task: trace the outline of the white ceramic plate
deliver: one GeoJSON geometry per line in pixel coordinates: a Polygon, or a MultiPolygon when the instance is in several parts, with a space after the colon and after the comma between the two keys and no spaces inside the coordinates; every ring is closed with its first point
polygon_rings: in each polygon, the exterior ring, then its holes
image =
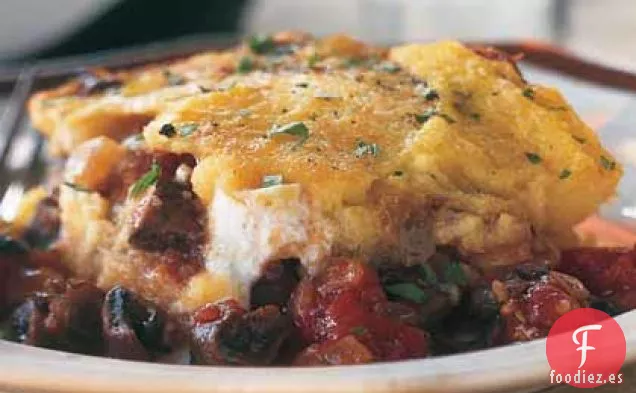
{"type": "MultiPolygon", "coordinates": [[[[47,350],[1,341],[0,346],[0,390],[25,392],[104,393],[152,393],[184,392],[191,393],[225,393],[250,392],[269,393],[396,392],[490,392],[543,387],[549,383],[549,367],[545,353],[545,339],[531,342],[464,354],[427,359],[358,366],[346,366],[323,368],[244,368],[162,365],[91,357],[47,350]]],[[[627,344],[627,362],[636,362],[636,312],[630,312],[616,318],[625,333],[627,344]]]]}

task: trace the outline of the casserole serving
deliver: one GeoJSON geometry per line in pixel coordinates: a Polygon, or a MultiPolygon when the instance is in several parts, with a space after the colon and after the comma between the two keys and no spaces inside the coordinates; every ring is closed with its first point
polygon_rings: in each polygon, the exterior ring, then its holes
{"type": "Polygon", "coordinates": [[[124,71],[91,70],[57,88],[33,95],[28,107],[35,126],[48,136],[52,154],[61,158],[62,165],[51,168],[48,184],[29,193],[2,240],[2,305],[9,316],[7,337],[33,345],[124,359],[172,362],[180,352],[182,361],[208,365],[344,365],[408,359],[467,351],[544,337],[556,319],[572,309],[593,306],[614,314],[634,308],[634,251],[628,248],[599,248],[578,236],[573,228],[613,195],[623,169],[555,89],[529,84],[515,65],[515,58],[489,48],[470,48],[456,42],[377,48],[340,35],[316,40],[300,32],[253,37],[237,49],[124,71]]]}

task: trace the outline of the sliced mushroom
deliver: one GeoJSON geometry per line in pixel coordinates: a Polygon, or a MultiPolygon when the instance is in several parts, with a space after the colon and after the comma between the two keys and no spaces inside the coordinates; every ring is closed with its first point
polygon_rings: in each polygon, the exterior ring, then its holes
{"type": "Polygon", "coordinates": [[[103,334],[105,346],[105,356],[131,360],[151,360],[155,354],[168,352],[172,345],[170,337],[176,327],[157,309],[148,303],[143,301],[130,291],[120,286],[116,286],[107,293],[101,312],[103,324],[103,334]]]}
{"type": "Polygon", "coordinates": [[[241,309],[226,303],[207,305],[202,311],[212,317],[208,319],[196,321],[192,329],[191,348],[194,362],[198,364],[217,365],[227,364],[238,365],[267,365],[272,363],[278,355],[281,345],[290,333],[292,326],[290,318],[280,312],[278,307],[271,305],[262,307],[250,312],[246,313],[241,309]]]}

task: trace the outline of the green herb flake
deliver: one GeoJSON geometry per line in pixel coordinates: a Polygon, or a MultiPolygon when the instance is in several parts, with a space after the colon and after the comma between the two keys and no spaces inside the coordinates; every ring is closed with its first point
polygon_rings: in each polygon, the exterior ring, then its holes
{"type": "Polygon", "coordinates": [[[429,108],[421,114],[417,114],[416,113],[415,118],[420,124],[424,124],[434,116],[437,114],[437,110],[434,108],[429,108]]]}
{"type": "Polygon", "coordinates": [[[439,112],[436,108],[429,108],[421,114],[416,114],[415,117],[416,121],[422,124],[426,123],[429,120],[434,116],[438,116],[444,119],[447,123],[452,124],[456,122],[450,115],[443,113],[439,112]]]}
{"type": "Polygon", "coordinates": [[[196,123],[189,123],[183,125],[179,127],[179,135],[184,136],[189,136],[199,128],[199,125],[196,123]]]}
{"type": "Polygon", "coordinates": [[[541,163],[542,159],[538,154],[530,152],[526,152],[525,155],[529,162],[533,164],[537,164],[541,163]]]}
{"type": "Polygon", "coordinates": [[[285,134],[299,137],[298,145],[303,145],[309,137],[309,131],[308,127],[303,122],[299,121],[298,122],[294,122],[281,126],[275,126],[270,129],[267,136],[271,138],[279,135],[285,134]]]}
{"type": "Polygon", "coordinates": [[[481,119],[481,115],[478,113],[472,113],[469,115],[471,119],[477,122],[479,122],[481,119]]]}
{"type": "Polygon", "coordinates": [[[350,329],[350,333],[356,336],[361,336],[365,335],[368,331],[368,330],[366,327],[362,326],[355,326],[350,329]]]}
{"type": "Polygon", "coordinates": [[[63,184],[68,187],[71,188],[76,191],[81,192],[91,192],[93,191],[89,189],[79,185],[69,182],[64,182],[63,184]]]}
{"type": "Polygon", "coordinates": [[[159,134],[167,137],[170,138],[176,135],[176,131],[175,127],[171,124],[167,123],[162,125],[159,131],[159,134]]]}
{"type": "Polygon", "coordinates": [[[394,171],[392,175],[396,177],[400,177],[404,175],[404,172],[400,170],[395,170],[397,171],[394,171]]]}
{"type": "Polygon", "coordinates": [[[361,158],[367,155],[371,155],[376,158],[380,152],[379,146],[375,143],[367,143],[362,140],[358,140],[355,148],[354,153],[357,158],[361,158]]]}
{"type": "Polygon", "coordinates": [[[357,58],[348,58],[343,61],[343,66],[350,68],[362,66],[365,62],[363,59],[357,58]]]}
{"type": "Polygon", "coordinates": [[[253,70],[254,66],[254,63],[251,57],[247,56],[243,56],[239,61],[238,65],[237,66],[237,72],[243,74],[248,73],[253,70]]]}
{"type": "Polygon", "coordinates": [[[388,61],[384,61],[379,64],[377,68],[381,71],[383,71],[389,73],[396,73],[400,71],[401,67],[398,65],[392,62],[388,61]]]}
{"type": "Polygon", "coordinates": [[[283,184],[283,179],[282,175],[267,175],[263,177],[262,182],[262,187],[265,188],[276,186],[283,184]]]}
{"type": "Polygon", "coordinates": [[[439,93],[435,89],[424,84],[420,84],[416,86],[415,91],[416,93],[424,98],[428,101],[431,101],[436,100],[440,98],[439,93]]]}
{"type": "Polygon", "coordinates": [[[451,284],[462,285],[467,284],[467,278],[465,273],[460,262],[452,261],[445,266],[443,272],[443,277],[444,281],[451,284]]]}
{"type": "Polygon", "coordinates": [[[161,169],[160,165],[155,162],[153,162],[150,170],[147,172],[134,183],[131,189],[130,194],[134,197],[138,196],[158,181],[161,175],[161,169]]]}
{"type": "Polygon", "coordinates": [[[406,300],[410,301],[417,304],[425,304],[429,299],[429,295],[414,283],[399,283],[385,286],[385,291],[390,295],[406,300]]]}
{"type": "Polygon", "coordinates": [[[606,157],[602,155],[600,157],[600,162],[603,168],[609,171],[614,170],[616,166],[616,162],[614,161],[612,161],[606,157]]]}
{"type": "Polygon", "coordinates": [[[570,177],[572,173],[571,170],[567,169],[563,169],[560,173],[559,175],[559,179],[563,180],[568,178],[570,177]]]}
{"type": "Polygon", "coordinates": [[[303,88],[307,88],[309,85],[309,83],[305,82],[299,82],[295,84],[296,87],[303,88]]]}
{"type": "Polygon", "coordinates": [[[526,87],[526,88],[522,90],[522,95],[527,98],[532,100],[533,99],[535,98],[535,91],[530,87],[526,87]]]}
{"type": "Polygon", "coordinates": [[[437,284],[438,282],[438,277],[434,270],[432,269],[430,265],[426,263],[419,266],[418,271],[422,277],[423,281],[428,284],[437,284]]]}
{"type": "Polygon", "coordinates": [[[179,134],[184,137],[190,136],[193,133],[198,129],[199,125],[198,123],[188,123],[183,125],[179,126],[179,134]]]}
{"type": "Polygon", "coordinates": [[[256,34],[249,38],[247,43],[249,47],[254,53],[259,54],[264,54],[271,51],[275,48],[275,43],[270,35],[260,34],[256,34]]]}
{"type": "Polygon", "coordinates": [[[167,81],[170,86],[175,86],[182,85],[186,83],[186,79],[182,76],[171,71],[167,69],[163,69],[163,74],[167,81]]]}
{"type": "Polygon", "coordinates": [[[307,66],[310,68],[314,68],[320,60],[320,58],[318,54],[314,53],[308,57],[307,62],[307,66]]]}

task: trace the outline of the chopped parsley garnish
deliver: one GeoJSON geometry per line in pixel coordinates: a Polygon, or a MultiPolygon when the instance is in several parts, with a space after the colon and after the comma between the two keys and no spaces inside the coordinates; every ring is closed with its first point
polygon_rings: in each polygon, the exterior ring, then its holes
{"type": "Polygon", "coordinates": [[[526,152],[525,155],[529,162],[530,162],[533,164],[539,164],[542,160],[542,159],[538,154],[530,152],[526,152]]]}
{"type": "Polygon", "coordinates": [[[310,85],[306,82],[299,82],[294,85],[297,87],[302,88],[306,88],[310,85]]]}
{"type": "Polygon", "coordinates": [[[614,170],[616,166],[616,162],[612,161],[606,157],[602,155],[600,157],[600,162],[604,169],[609,170],[609,171],[614,170]]]}
{"type": "Polygon", "coordinates": [[[379,146],[375,143],[370,144],[365,142],[361,140],[358,140],[355,148],[354,153],[357,158],[362,158],[363,156],[370,155],[377,157],[380,151],[379,146]]]}
{"type": "Polygon", "coordinates": [[[275,48],[275,44],[271,36],[262,34],[256,34],[249,38],[248,45],[253,52],[257,54],[263,54],[269,52],[275,48]]]}
{"type": "Polygon", "coordinates": [[[70,182],[63,182],[64,185],[73,189],[76,191],[81,192],[93,192],[87,188],[81,186],[70,182]]]}
{"type": "Polygon", "coordinates": [[[424,282],[428,284],[434,284],[438,283],[438,279],[437,275],[433,269],[427,264],[423,264],[419,266],[418,270],[424,282]]]}
{"type": "Polygon", "coordinates": [[[364,60],[359,58],[348,58],[343,61],[343,66],[351,68],[361,66],[364,62],[364,60]]]}
{"type": "Polygon", "coordinates": [[[383,61],[385,62],[380,63],[377,68],[382,71],[384,71],[390,73],[395,73],[400,71],[401,67],[398,65],[392,62],[388,61],[383,61]]]}
{"type": "Polygon", "coordinates": [[[167,123],[162,125],[159,131],[159,134],[167,137],[170,138],[176,135],[176,131],[175,127],[171,124],[167,123]]]}
{"type": "Polygon", "coordinates": [[[164,69],[163,72],[165,78],[170,86],[175,86],[182,85],[186,83],[186,79],[182,76],[171,71],[167,69],[164,69]]]}
{"type": "Polygon", "coordinates": [[[397,170],[393,172],[393,176],[400,177],[404,175],[403,171],[399,170],[397,170]]]}
{"type": "Polygon", "coordinates": [[[385,291],[390,295],[419,304],[425,304],[429,299],[429,295],[414,283],[399,283],[385,286],[385,291]]]}
{"type": "Polygon", "coordinates": [[[262,188],[266,188],[283,184],[283,179],[282,175],[267,175],[263,177],[262,182],[262,188]]]}
{"type": "Polygon", "coordinates": [[[535,92],[532,88],[528,87],[527,86],[524,90],[523,88],[522,95],[525,97],[529,99],[534,99],[535,97],[535,92]]]}
{"type": "Polygon", "coordinates": [[[248,56],[243,56],[239,61],[238,65],[237,66],[237,72],[242,74],[244,73],[248,73],[253,70],[254,64],[252,58],[248,56]]]}
{"type": "Polygon", "coordinates": [[[198,129],[199,125],[196,123],[187,123],[189,124],[181,125],[179,128],[179,134],[184,137],[191,135],[194,132],[198,129]]]}
{"type": "Polygon", "coordinates": [[[571,170],[567,169],[563,169],[560,173],[559,175],[559,179],[563,180],[568,178],[570,177],[572,173],[571,170]]]}
{"type": "Polygon", "coordinates": [[[277,135],[285,134],[299,137],[298,145],[302,145],[309,137],[309,130],[307,126],[302,121],[299,121],[280,126],[275,126],[270,129],[267,136],[271,138],[277,135]]]}
{"type": "Polygon", "coordinates": [[[367,333],[368,331],[368,329],[366,327],[362,326],[355,326],[350,329],[350,333],[357,336],[361,336],[367,333]]]}
{"type": "Polygon", "coordinates": [[[481,115],[478,113],[472,113],[469,115],[474,121],[478,121],[477,122],[481,120],[481,115]]]}
{"type": "Polygon", "coordinates": [[[307,65],[310,69],[311,68],[315,67],[320,60],[320,58],[318,54],[314,53],[312,55],[311,54],[307,60],[307,65]]]}
{"type": "Polygon", "coordinates": [[[463,269],[460,263],[456,261],[449,262],[444,268],[443,275],[444,281],[451,284],[462,285],[467,284],[467,278],[463,269]]]}
{"type": "Polygon", "coordinates": [[[416,114],[415,117],[418,122],[422,124],[426,123],[431,118],[437,114],[437,110],[434,108],[429,108],[421,114],[416,114]]]}
{"type": "Polygon", "coordinates": [[[147,172],[134,183],[131,189],[130,194],[134,197],[139,195],[158,181],[161,175],[161,169],[160,165],[155,162],[153,162],[150,170],[147,172]]]}
{"type": "Polygon", "coordinates": [[[421,114],[416,114],[415,117],[420,124],[424,124],[434,116],[438,116],[442,118],[448,122],[446,123],[452,124],[456,121],[450,116],[444,113],[439,112],[436,108],[429,108],[421,114]]]}
{"type": "Polygon", "coordinates": [[[425,85],[421,84],[416,87],[416,93],[423,97],[428,101],[432,101],[440,98],[439,93],[435,89],[425,85]]]}

